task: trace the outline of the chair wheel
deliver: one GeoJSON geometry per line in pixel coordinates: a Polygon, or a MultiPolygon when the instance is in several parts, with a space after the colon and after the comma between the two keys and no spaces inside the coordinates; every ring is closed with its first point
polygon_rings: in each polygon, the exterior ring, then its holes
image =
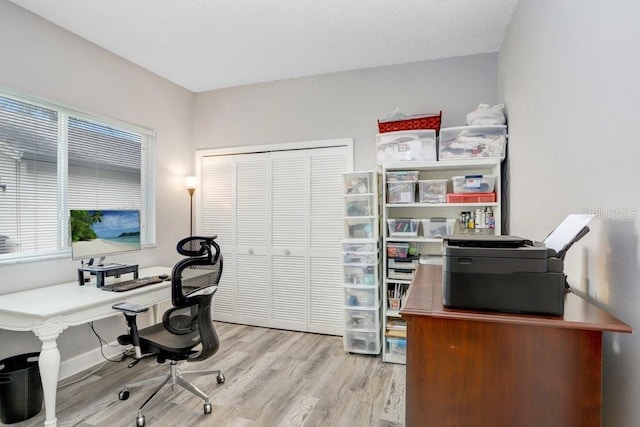
{"type": "Polygon", "coordinates": [[[210,402],[206,402],[203,407],[205,415],[206,414],[211,414],[212,412],[212,404],[210,402]]]}
{"type": "Polygon", "coordinates": [[[124,389],[120,391],[118,395],[119,400],[127,400],[130,396],[130,394],[129,390],[125,389],[124,389]]]}
{"type": "Polygon", "coordinates": [[[144,427],[146,423],[146,421],[144,415],[138,415],[136,419],[136,426],[139,427],[144,427]]]}
{"type": "Polygon", "coordinates": [[[225,381],[225,376],[221,373],[217,375],[216,379],[218,384],[223,384],[225,381]]]}

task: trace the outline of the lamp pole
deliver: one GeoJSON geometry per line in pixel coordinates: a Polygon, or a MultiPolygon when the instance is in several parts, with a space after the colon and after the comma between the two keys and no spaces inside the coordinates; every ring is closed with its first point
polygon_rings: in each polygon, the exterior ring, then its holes
{"type": "Polygon", "coordinates": [[[193,195],[195,191],[195,188],[188,188],[188,190],[190,197],[190,236],[193,236],[193,195]]]}
{"type": "Polygon", "coordinates": [[[197,177],[196,177],[190,176],[192,177],[187,177],[187,190],[189,194],[190,200],[190,236],[193,236],[193,196],[196,188],[197,182],[197,177]]]}

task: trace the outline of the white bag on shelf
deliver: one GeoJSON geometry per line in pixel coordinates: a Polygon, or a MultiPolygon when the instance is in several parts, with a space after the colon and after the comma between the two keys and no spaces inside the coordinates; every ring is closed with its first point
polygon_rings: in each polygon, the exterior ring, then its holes
{"type": "Polygon", "coordinates": [[[466,125],[502,125],[506,124],[506,119],[504,113],[505,104],[498,104],[492,107],[487,104],[479,104],[477,109],[467,114],[466,119],[466,125]]]}

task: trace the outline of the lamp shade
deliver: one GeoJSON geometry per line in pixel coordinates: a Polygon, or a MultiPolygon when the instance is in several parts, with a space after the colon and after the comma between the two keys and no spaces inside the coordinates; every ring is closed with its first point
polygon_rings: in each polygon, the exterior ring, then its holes
{"type": "Polygon", "coordinates": [[[188,176],[190,177],[186,177],[186,183],[187,189],[195,189],[197,186],[197,177],[193,176],[188,176]]]}

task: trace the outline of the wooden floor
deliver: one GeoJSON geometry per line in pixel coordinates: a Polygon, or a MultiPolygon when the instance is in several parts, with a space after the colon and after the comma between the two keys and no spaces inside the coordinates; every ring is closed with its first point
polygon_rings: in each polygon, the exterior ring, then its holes
{"type": "MultiPolygon", "coordinates": [[[[250,426],[254,427],[289,426],[367,426],[400,426],[404,425],[405,365],[384,364],[379,356],[356,355],[344,352],[341,337],[269,329],[222,323],[215,323],[222,344],[219,352],[207,361],[182,364],[183,370],[222,369],[227,381],[219,386],[214,376],[198,378],[191,380],[210,397],[213,408],[212,414],[204,415],[202,400],[186,391],[176,387],[176,394],[167,386],[145,407],[146,426],[250,426]]],[[[58,426],[105,427],[134,426],[138,408],[151,393],[153,386],[132,390],[129,400],[120,401],[117,396],[124,382],[131,382],[168,373],[169,363],[157,364],[154,359],[144,360],[132,369],[127,369],[130,358],[122,363],[109,363],[97,372],[79,382],[59,388],[57,410],[58,426]]],[[[18,427],[43,425],[44,411],[27,421],[13,424],[18,427]]]]}

